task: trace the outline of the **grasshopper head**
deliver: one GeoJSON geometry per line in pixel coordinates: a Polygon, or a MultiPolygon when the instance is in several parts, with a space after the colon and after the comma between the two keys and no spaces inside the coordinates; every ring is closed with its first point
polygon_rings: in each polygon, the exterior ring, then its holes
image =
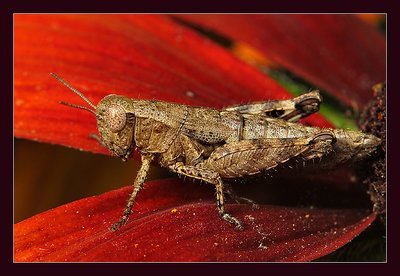
{"type": "Polygon", "coordinates": [[[80,92],[54,73],[50,74],[65,85],[84,100],[92,108],[89,108],[68,103],[60,102],[63,104],[72,107],[86,110],[96,115],[98,128],[101,138],[101,143],[105,146],[115,155],[121,157],[124,161],[132,154],[134,147],[134,141],[135,117],[130,108],[132,104],[130,99],[124,96],[110,95],[105,96],[99,103],[97,107],[93,104],[80,92]]]}
{"type": "Polygon", "coordinates": [[[117,95],[107,95],[97,104],[96,113],[98,129],[101,136],[102,141],[111,152],[125,160],[130,156],[134,148],[134,139],[133,139],[135,127],[135,117],[133,113],[129,112],[131,103],[130,99],[126,97],[117,95]]]}

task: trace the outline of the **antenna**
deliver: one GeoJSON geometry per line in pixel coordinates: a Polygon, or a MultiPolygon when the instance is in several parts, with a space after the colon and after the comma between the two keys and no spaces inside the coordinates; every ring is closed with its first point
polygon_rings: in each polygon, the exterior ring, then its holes
{"type": "Polygon", "coordinates": [[[54,73],[50,73],[50,75],[57,79],[59,81],[71,90],[80,97],[94,109],[95,110],[92,110],[86,107],[73,104],[65,102],[59,102],[62,104],[72,107],[80,109],[86,110],[96,115],[95,109],[96,111],[96,106],[89,101],[82,93],[73,87],[60,77],[54,73]]]}
{"type": "Polygon", "coordinates": [[[88,111],[92,113],[96,116],[97,116],[96,112],[86,107],[73,104],[62,101],[61,101],[58,103],[71,107],[81,109],[88,111]]]}

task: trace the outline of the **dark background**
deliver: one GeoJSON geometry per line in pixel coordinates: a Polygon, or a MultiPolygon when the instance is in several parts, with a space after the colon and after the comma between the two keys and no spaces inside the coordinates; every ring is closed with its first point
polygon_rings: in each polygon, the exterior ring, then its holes
{"type": "MultiPolygon", "coordinates": [[[[95,154],[65,147],[21,139],[14,139],[14,224],[34,215],[69,202],[91,196],[99,195],[108,191],[132,184],[140,165],[138,158],[132,159],[127,162],[123,162],[117,157],[95,154]]],[[[164,178],[173,175],[166,171],[153,165],[148,180],[164,178]]]]}

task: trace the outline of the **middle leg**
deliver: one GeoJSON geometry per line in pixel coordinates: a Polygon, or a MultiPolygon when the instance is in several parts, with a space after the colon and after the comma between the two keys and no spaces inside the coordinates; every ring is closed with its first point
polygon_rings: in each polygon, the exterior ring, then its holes
{"type": "Polygon", "coordinates": [[[225,193],[229,195],[231,199],[233,199],[236,203],[240,203],[242,202],[251,205],[253,209],[259,209],[259,205],[254,201],[248,198],[244,197],[238,196],[230,184],[224,184],[225,192],[225,193]]]}
{"type": "Polygon", "coordinates": [[[177,163],[168,167],[174,172],[193,178],[199,179],[215,185],[216,189],[216,195],[217,207],[219,215],[226,221],[233,225],[239,230],[243,230],[243,226],[239,220],[229,214],[225,212],[224,197],[224,185],[221,178],[218,173],[211,170],[200,168],[196,166],[189,166],[185,165],[181,162],[177,163]]]}

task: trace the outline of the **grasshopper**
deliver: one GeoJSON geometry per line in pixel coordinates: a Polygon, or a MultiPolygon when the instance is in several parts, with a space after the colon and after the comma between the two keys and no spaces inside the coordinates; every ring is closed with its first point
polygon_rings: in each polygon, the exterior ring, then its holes
{"type": "Polygon", "coordinates": [[[215,185],[217,208],[220,217],[240,230],[243,229],[242,223],[225,210],[225,192],[238,202],[242,201],[257,206],[252,200],[237,196],[229,185],[223,183],[223,179],[236,178],[260,173],[292,160],[305,162],[309,160],[320,159],[319,167],[331,168],[346,163],[358,161],[372,154],[380,143],[380,139],[370,134],[344,129],[324,129],[295,123],[300,119],[318,111],[322,99],[317,89],[292,99],[256,102],[228,107],[220,110],[211,108],[191,106],[154,100],[138,100],[114,94],[105,96],[96,107],[80,92],[52,72],[54,77],[83,99],[91,108],[63,102],[64,105],[89,111],[95,115],[100,136],[90,135],[114,154],[125,161],[132,156],[135,146],[140,153],[142,162],[133,184],[133,189],[121,219],[113,224],[109,230],[115,231],[127,222],[137,195],[142,188],[149,171],[151,161],[155,161],[162,166],[178,174],[210,183],[215,185]]]}

